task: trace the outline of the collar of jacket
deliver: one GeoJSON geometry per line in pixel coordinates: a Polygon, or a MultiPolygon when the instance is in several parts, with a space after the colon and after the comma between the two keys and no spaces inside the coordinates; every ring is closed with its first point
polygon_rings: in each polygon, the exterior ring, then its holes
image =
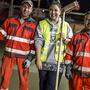
{"type": "Polygon", "coordinates": [[[59,18],[59,20],[56,24],[52,23],[50,19],[46,18],[48,19],[46,19],[49,24],[53,27],[54,26],[56,26],[61,23],[61,18],[59,18]]]}
{"type": "Polygon", "coordinates": [[[19,15],[14,17],[15,18],[16,18],[20,20],[21,19],[25,20],[27,22],[35,22],[33,23],[37,22],[30,16],[25,19],[24,19],[19,15]]]}
{"type": "Polygon", "coordinates": [[[35,22],[35,20],[31,17],[27,17],[29,18],[24,19],[25,21],[30,22],[35,22]]]}

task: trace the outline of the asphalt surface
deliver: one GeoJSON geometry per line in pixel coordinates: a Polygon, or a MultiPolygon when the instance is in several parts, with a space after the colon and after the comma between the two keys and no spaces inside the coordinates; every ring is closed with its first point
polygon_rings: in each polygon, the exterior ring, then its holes
{"type": "MultiPolygon", "coordinates": [[[[38,71],[36,66],[34,62],[33,61],[30,67],[30,71],[29,84],[29,90],[39,90],[39,82],[38,71]]],[[[15,66],[13,71],[10,83],[9,90],[19,90],[19,81],[17,69],[17,66],[15,66]]],[[[61,83],[59,87],[59,90],[68,90],[68,82],[64,76],[64,74],[61,80],[61,83]]],[[[1,68],[1,59],[3,55],[3,53],[1,53],[2,52],[0,49],[0,66],[1,68]]],[[[1,82],[1,78],[0,76],[0,80],[1,82]]]]}
{"type": "MultiPolygon", "coordinates": [[[[32,64],[30,68],[30,72],[29,83],[29,90],[39,90],[39,84],[38,71],[35,64],[32,64]]],[[[9,90],[19,90],[19,80],[18,75],[17,68],[15,65],[11,79],[10,84],[9,90]]],[[[63,76],[61,80],[61,85],[59,86],[59,90],[68,90],[68,82],[64,76],[63,76]]],[[[1,79],[1,78],[0,77],[0,79],[1,79]]]]}

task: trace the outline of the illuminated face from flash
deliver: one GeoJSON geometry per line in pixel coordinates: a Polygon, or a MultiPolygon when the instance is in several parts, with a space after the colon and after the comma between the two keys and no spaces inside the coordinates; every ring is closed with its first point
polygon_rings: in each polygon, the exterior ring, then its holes
{"type": "Polygon", "coordinates": [[[59,19],[61,12],[59,6],[55,5],[51,5],[49,9],[49,16],[52,21],[57,21],[59,19]]]}
{"type": "Polygon", "coordinates": [[[88,29],[90,29],[90,14],[89,14],[85,16],[85,27],[88,29]]]}
{"type": "Polygon", "coordinates": [[[22,16],[24,18],[30,17],[29,16],[32,12],[32,10],[33,6],[26,2],[27,3],[23,3],[21,6],[21,10],[22,16]]]}

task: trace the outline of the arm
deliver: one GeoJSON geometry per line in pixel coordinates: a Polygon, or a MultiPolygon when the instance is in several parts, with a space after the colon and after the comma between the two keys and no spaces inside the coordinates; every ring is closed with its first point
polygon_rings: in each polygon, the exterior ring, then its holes
{"type": "Polygon", "coordinates": [[[72,59],[73,55],[74,52],[73,51],[74,46],[73,48],[73,44],[72,39],[67,45],[65,59],[65,64],[66,68],[65,75],[68,80],[71,80],[72,78],[72,73],[73,61],[72,59]]]}
{"type": "Polygon", "coordinates": [[[36,51],[35,48],[35,39],[34,41],[35,37],[35,33],[37,24],[31,17],[31,20],[33,24],[33,31],[30,37],[30,41],[29,45],[30,49],[29,47],[30,51],[29,52],[25,57],[25,60],[23,64],[24,69],[25,68],[29,68],[29,67],[32,63],[33,59],[34,61],[36,57],[35,52],[36,51]]]}
{"type": "Polygon", "coordinates": [[[10,23],[9,19],[6,19],[0,28],[0,41],[3,41],[7,35],[7,31],[9,26],[9,21],[10,23]]]}
{"type": "Polygon", "coordinates": [[[9,21],[10,20],[5,20],[1,27],[0,28],[0,47],[1,49],[5,47],[2,46],[5,46],[5,40],[7,36],[7,31],[8,27],[7,29],[9,21]]]}
{"type": "Polygon", "coordinates": [[[7,34],[4,29],[3,30],[0,26],[0,41],[3,41],[7,34]]]}
{"type": "Polygon", "coordinates": [[[67,44],[71,39],[73,35],[73,33],[72,29],[68,23],[67,24],[67,36],[64,40],[64,43],[67,44]]]}
{"type": "Polygon", "coordinates": [[[41,49],[43,45],[43,42],[44,40],[42,35],[40,26],[38,24],[37,29],[35,36],[35,41],[36,53],[36,64],[38,68],[38,69],[42,69],[42,63],[40,59],[41,55],[41,49]]]}
{"type": "Polygon", "coordinates": [[[37,49],[36,47],[36,64],[38,68],[38,69],[42,69],[42,63],[40,59],[41,55],[41,47],[43,46],[39,45],[37,49]]]}

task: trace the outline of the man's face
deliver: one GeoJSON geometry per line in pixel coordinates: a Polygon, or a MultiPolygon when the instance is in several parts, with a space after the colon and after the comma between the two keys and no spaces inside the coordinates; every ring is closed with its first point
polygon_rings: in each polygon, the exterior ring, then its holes
{"type": "Polygon", "coordinates": [[[85,27],[88,29],[90,29],[90,14],[88,14],[85,18],[85,27]]]}
{"type": "Polygon", "coordinates": [[[31,5],[27,3],[23,3],[21,6],[21,11],[23,19],[24,18],[26,18],[32,13],[32,9],[33,9],[32,5],[31,5]]]}
{"type": "Polygon", "coordinates": [[[51,20],[55,21],[59,18],[61,13],[60,8],[56,5],[52,5],[49,9],[49,15],[51,20]]]}

